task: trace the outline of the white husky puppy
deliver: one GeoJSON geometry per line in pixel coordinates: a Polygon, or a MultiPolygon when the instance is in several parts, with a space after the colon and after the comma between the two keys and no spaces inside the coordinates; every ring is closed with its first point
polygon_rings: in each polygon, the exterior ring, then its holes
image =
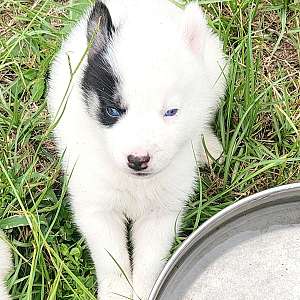
{"type": "Polygon", "coordinates": [[[5,278],[11,267],[11,257],[8,246],[6,244],[2,239],[3,238],[3,234],[0,230],[0,299],[3,300],[8,300],[10,299],[6,286],[5,282],[5,278]]]}
{"type": "Polygon", "coordinates": [[[112,0],[105,3],[97,1],[92,9],[86,14],[64,42],[53,64],[50,76],[48,97],[49,109],[54,120],[59,120],[54,132],[60,153],[64,155],[64,168],[70,177],[69,188],[75,219],[86,239],[96,266],[100,299],[123,299],[120,295],[135,299],[146,299],[158,275],[165,263],[165,259],[172,244],[176,230],[180,224],[180,216],[186,201],[192,192],[197,166],[194,151],[199,163],[206,163],[206,156],[200,137],[204,136],[207,148],[213,157],[218,158],[223,149],[209,126],[225,88],[224,68],[225,62],[221,43],[208,27],[203,12],[196,4],[189,4],[184,11],[165,0],[126,0],[112,0]],[[133,249],[132,264],[128,253],[126,223],[129,218],[133,221],[131,234],[133,249]],[[134,292],[123,273],[132,284],[134,292]]]}

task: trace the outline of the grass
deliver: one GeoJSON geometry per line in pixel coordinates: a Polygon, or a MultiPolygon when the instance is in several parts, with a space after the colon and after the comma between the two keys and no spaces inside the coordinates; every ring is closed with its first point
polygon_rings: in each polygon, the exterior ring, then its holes
{"type": "MultiPolygon", "coordinates": [[[[0,6],[0,202],[0,228],[5,229],[13,252],[14,267],[7,282],[14,299],[95,299],[96,291],[95,271],[85,243],[73,223],[67,199],[67,180],[63,177],[49,128],[45,99],[47,71],[50,63],[62,40],[89,1],[21,0],[2,0],[0,6]]],[[[195,194],[189,201],[183,225],[183,232],[176,240],[173,250],[180,245],[187,235],[197,228],[201,223],[228,205],[250,194],[271,187],[300,180],[300,12],[299,3],[286,0],[270,1],[237,0],[228,1],[206,0],[201,1],[210,18],[209,23],[224,42],[224,49],[230,58],[230,72],[228,78],[228,90],[216,118],[215,127],[225,149],[225,160],[223,164],[216,163],[212,167],[201,170],[195,194]]]]}

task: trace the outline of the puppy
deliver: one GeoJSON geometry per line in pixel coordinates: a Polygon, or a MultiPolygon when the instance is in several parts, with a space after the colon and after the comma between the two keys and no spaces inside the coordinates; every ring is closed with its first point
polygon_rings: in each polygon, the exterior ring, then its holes
{"type": "Polygon", "coordinates": [[[8,293],[5,282],[5,278],[11,267],[11,256],[8,248],[6,244],[2,238],[3,238],[4,234],[0,230],[0,299],[3,300],[7,300],[11,299],[8,293]]]}
{"type": "Polygon", "coordinates": [[[114,0],[104,2],[99,1],[88,11],[63,43],[61,49],[54,60],[50,74],[48,102],[53,121],[58,124],[54,130],[58,148],[63,158],[64,170],[70,175],[69,188],[75,220],[86,239],[96,267],[100,298],[106,300],[128,298],[147,299],[152,287],[164,264],[180,222],[182,211],[186,201],[193,190],[197,164],[207,162],[207,156],[201,141],[202,136],[212,157],[217,158],[223,153],[221,145],[209,126],[225,88],[225,62],[221,43],[208,27],[203,12],[196,4],[189,4],[183,11],[168,1],[154,0],[148,1],[114,0]],[[126,224],[127,218],[132,220],[132,242],[133,246],[132,265],[128,254],[126,224]]]}

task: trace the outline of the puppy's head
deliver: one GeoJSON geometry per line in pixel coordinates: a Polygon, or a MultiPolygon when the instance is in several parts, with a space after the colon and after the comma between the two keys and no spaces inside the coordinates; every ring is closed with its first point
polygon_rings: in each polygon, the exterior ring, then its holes
{"type": "Polygon", "coordinates": [[[105,147],[115,165],[128,174],[143,176],[152,175],[159,172],[168,166],[185,145],[190,145],[190,141],[195,138],[208,123],[217,105],[218,99],[224,92],[224,78],[222,74],[224,67],[224,61],[219,40],[210,31],[200,8],[194,4],[190,5],[183,11],[168,3],[163,4],[162,1],[153,1],[149,8],[137,3],[127,8],[125,15],[114,23],[114,16],[102,2],[97,2],[89,17],[87,29],[87,37],[91,45],[88,55],[88,62],[82,82],[86,104],[90,114],[98,123],[105,140],[105,147]]]}

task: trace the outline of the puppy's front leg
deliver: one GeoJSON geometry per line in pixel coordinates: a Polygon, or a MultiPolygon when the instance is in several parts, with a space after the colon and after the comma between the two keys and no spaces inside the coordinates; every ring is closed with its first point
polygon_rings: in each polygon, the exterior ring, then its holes
{"type": "Polygon", "coordinates": [[[133,287],[135,291],[133,299],[140,299],[145,300],[147,299],[156,280],[159,274],[166,262],[166,258],[173,243],[178,219],[179,215],[179,211],[173,212],[168,212],[160,210],[153,210],[153,211],[142,217],[134,223],[132,235],[134,245],[133,268],[133,287]]]}
{"type": "Polygon", "coordinates": [[[98,299],[111,300],[115,300],[126,299],[123,297],[131,298],[132,292],[130,285],[120,269],[118,263],[130,281],[131,281],[130,272],[130,265],[126,239],[126,230],[123,218],[123,216],[113,211],[107,212],[99,212],[84,208],[81,205],[80,209],[74,209],[76,219],[87,240],[92,257],[96,267],[99,291],[98,292],[98,299]]]}

